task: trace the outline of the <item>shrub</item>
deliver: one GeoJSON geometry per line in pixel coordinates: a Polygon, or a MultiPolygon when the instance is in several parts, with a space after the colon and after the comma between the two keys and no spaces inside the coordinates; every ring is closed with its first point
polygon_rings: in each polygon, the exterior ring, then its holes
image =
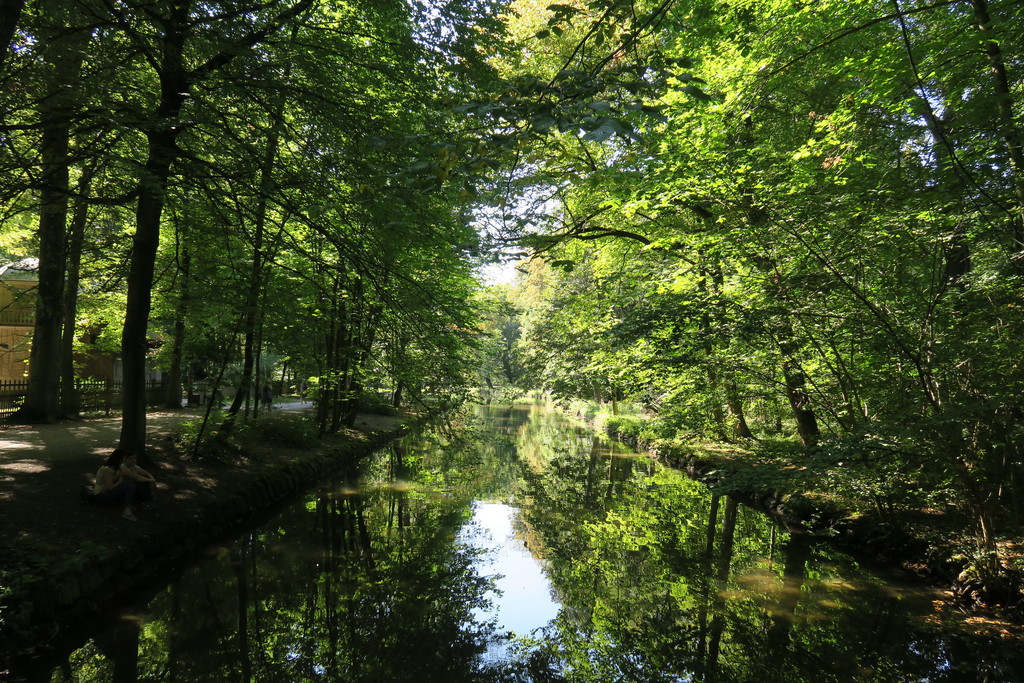
{"type": "Polygon", "coordinates": [[[609,415],[605,414],[600,416],[596,423],[600,427],[613,436],[627,436],[634,437],[638,436],[643,426],[643,421],[637,418],[619,415],[609,415]]]}
{"type": "Polygon", "coordinates": [[[399,411],[392,406],[385,397],[376,392],[368,391],[363,391],[359,398],[359,412],[366,414],[390,416],[398,415],[399,411]]]}
{"type": "Polygon", "coordinates": [[[261,415],[258,419],[247,421],[238,431],[240,441],[252,441],[267,442],[297,448],[313,448],[319,441],[319,435],[313,420],[306,416],[290,414],[271,413],[261,415]]]}
{"type": "Polygon", "coordinates": [[[581,419],[589,421],[594,419],[602,408],[594,402],[578,400],[569,404],[568,409],[573,414],[578,415],[581,419]]]}
{"type": "Polygon", "coordinates": [[[211,412],[204,429],[203,424],[203,418],[188,420],[182,423],[175,434],[171,439],[172,445],[179,450],[185,452],[193,450],[200,452],[211,445],[218,430],[218,426],[223,420],[224,412],[218,409],[211,412]],[[196,445],[202,429],[202,444],[196,445]]]}

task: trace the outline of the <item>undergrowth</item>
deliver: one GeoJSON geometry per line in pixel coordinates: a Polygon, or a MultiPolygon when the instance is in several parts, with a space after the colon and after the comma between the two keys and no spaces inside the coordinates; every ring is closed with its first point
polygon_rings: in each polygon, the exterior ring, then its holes
{"type": "Polygon", "coordinates": [[[286,447],[313,448],[319,443],[319,435],[312,418],[302,414],[274,412],[262,412],[258,418],[239,417],[236,428],[229,438],[225,439],[218,429],[224,418],[224,411],[214,411],[204,426],[202,418],[184,422],[172,440],[174,447],[183,452],[194,453],[199,459],[231,461],[242,457],[245,450],[255,444],[273,444],[286,447]]]}
{"type": "Polygon", "coordinates": [[[319,442],[319,435],[313,420],[305,415],[271,413],[261,415],[258,419],[245,421],[237,431],[237,441],[244,446],[256,443],[269,443],[283,446],[299,448],[314,448],[319,442]]]}

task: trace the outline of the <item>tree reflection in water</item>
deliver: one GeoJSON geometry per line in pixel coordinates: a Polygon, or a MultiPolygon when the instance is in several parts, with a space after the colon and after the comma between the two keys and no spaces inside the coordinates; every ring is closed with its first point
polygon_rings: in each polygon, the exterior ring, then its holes
{"type": "Polygon", "coordinates": [[[927,593],[885,584],[836,551],[774,528],[765,517],[565,420],[541,404],[479,407],[477,419],[408,437],[282,510],[275,518],[193,566],[136,610],[58,661],[49,663],[43,680],[58,681],[675,681],[1010,681],[1020,654],[999,643],[963,637],[935,626],[927,593]],[[501,545],[474,543],[467,534],[474,510],[485,504],[517,508],[511,542],[530,549],[557,605],[557,616],[533,634],[508,635],[494,591],[503,566],[493,560],[501,545]]]}

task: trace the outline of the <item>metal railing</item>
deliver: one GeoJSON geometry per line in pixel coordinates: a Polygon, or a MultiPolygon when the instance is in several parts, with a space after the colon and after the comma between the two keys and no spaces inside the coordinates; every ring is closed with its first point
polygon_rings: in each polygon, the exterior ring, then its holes
{"type": "MultiPolygon", "coordinates": [[[[79,411],[84,414],[92,414],[101,413],[107,415],[119,410],[123,405],[123,382],[119,381],[84,379],[77,379],[75,385],[79,400],[79,411]]],[[[23,404],[28,391],[28,380],[0,380],[0,419],[11,415],[23,404]]],[[[165,400],[166,386],[160,379],[146,382],[145,391],[146,407],[155,407],[163,404],[165,400]]]]}

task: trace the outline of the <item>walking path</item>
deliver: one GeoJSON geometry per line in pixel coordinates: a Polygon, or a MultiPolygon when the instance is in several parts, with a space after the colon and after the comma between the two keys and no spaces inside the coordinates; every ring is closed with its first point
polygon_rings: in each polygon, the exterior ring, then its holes
{"type": "MultiPolygon", "coordinates": [[[[92,456],[105,457],[116,445],[120,434],[121,418],[117,416],[39,425],[0,425],[0,500],[3,500],[3,482],[14,473],[38,471],[56,461],[73,460],[95,462],[92,456]]],[[[160,411],[147,413],[147,440],[150,445],[159,445],[174,434],[184,422],[203,418],[203,408],[187,408],[180,411],[160,411]]],[[[276,403],[272,410],[292,413],[311,410],[313,404],[296,402],[276,403]]]]}

